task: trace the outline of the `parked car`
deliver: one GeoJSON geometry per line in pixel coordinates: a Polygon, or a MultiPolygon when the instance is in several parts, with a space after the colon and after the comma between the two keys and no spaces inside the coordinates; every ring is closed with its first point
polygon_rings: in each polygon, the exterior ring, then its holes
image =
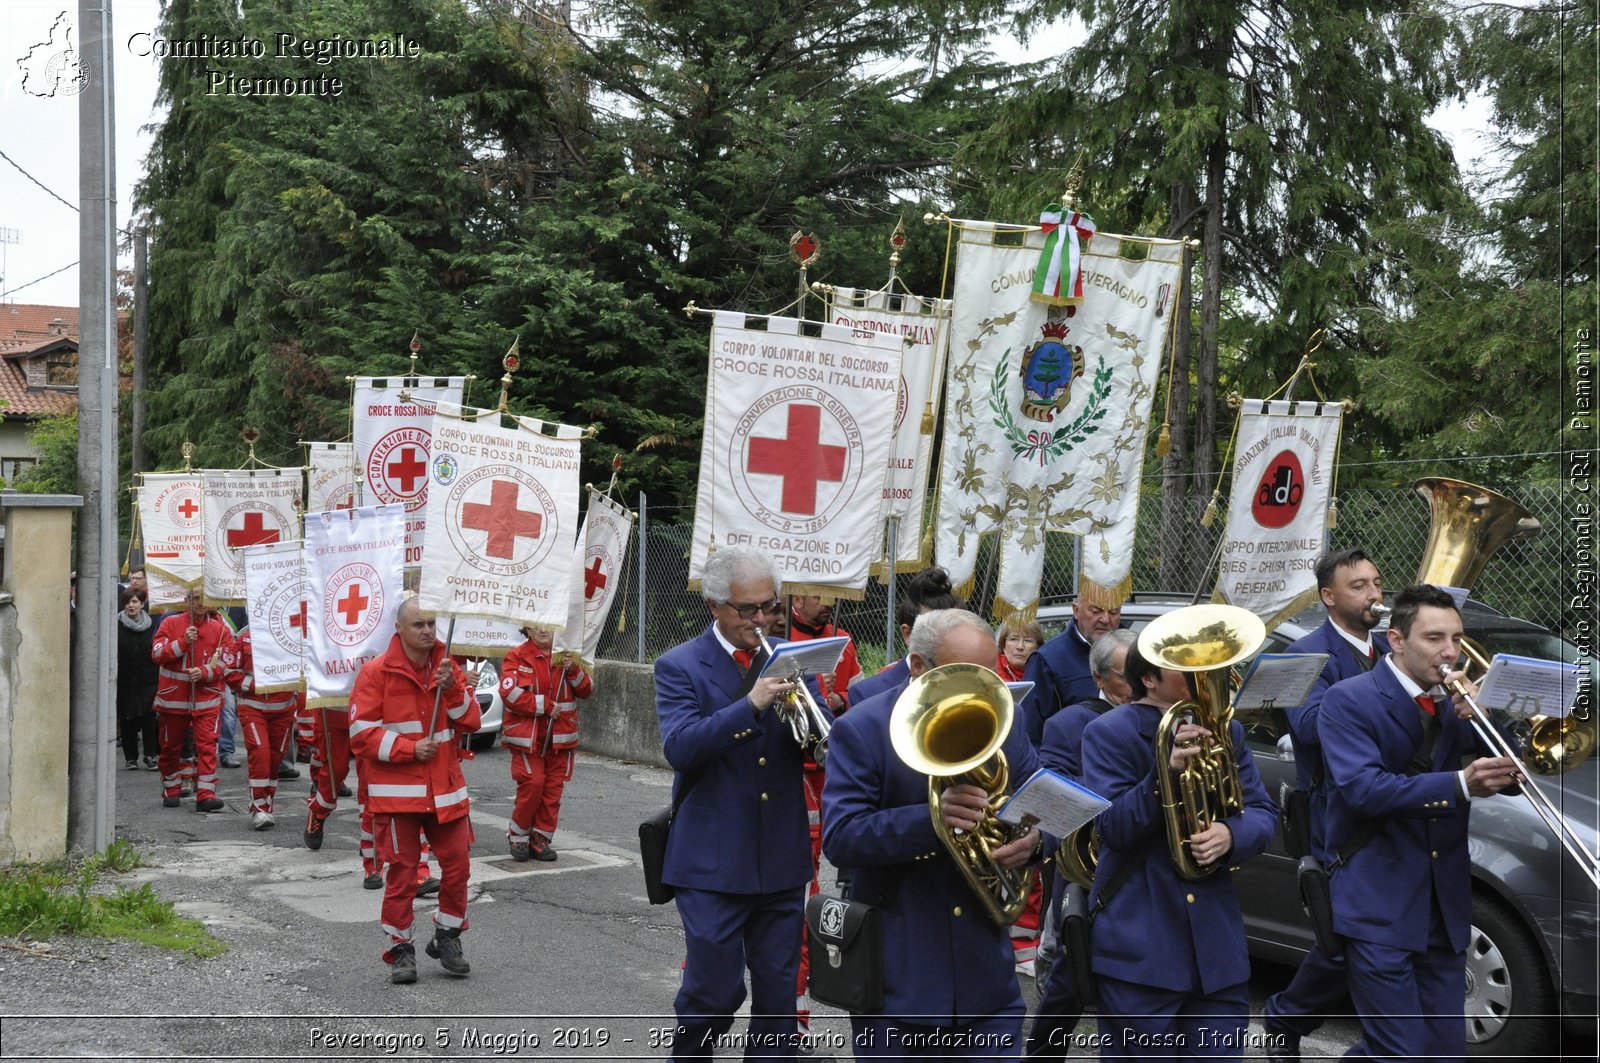
{"type": "MultiPolygon", "coordinates": [[[[1473,930],[1467,949],[1466,1000],[1468,1050],[1475,1058],[1553,1055],[1557,1050],[1557,1014],[1565,1015],[1573,1033],[1592,1039],[1600,1000],[1596,961],[1600,948],[1600,896],[1524,797],[1504,796],[1475,801],[1470,823],[1470,846],[1473,859],[1473,930]]],[[[1309,922],[1299,903],[1294,861],[1285,853],[1280,836],[1261,857],[1243,864],[1236,877],[1251,954],[1276,962],[1296,964],[1314,942],[1309,922]]],[[[1574,662],[1584,660],[1576,646],[1545,629],[1469,600],[1462,610],[1466,633],[1491,655],[1500,652],[1574,662]]],[[[1535,776],[1536,783],[1569,820],[1590,850],[1596,852],[1600,821],[1600,758],[1593,757],[1562,776],[1535,776]]],[[[1279,741],[1288,734],[1286,713],[1282,709],[1239,719],[1266,789],[1275,797],[1296,783],[1292,751],[1279,741]]],[[[1136,594],[1122,609],[1122,625],[1136,632],[1157,616],[1191,603],[1190,595],[1136,594]]],[[[1317,604],[1271,631],[1261,652],[1278,652],[1322,623],[1326,612],[1317,604]]],[[[1038,614],[1047,638],[1063,630],[1070,617],[1070,600],[1049,599],[1038,614]]],[[[1595,704],[1594,680],[1590,678],[1589,704],[1595,704]]]]}
{"type": "Polygon", "coordinates": [[[471,738],[472,749],[482,749],[491,746],[496,740],[503,726],[503,704],[499,691],[499,671],[497,662],[487,659],[478,663],[479,675],[476,691],[481,717],[480,729],[471,738]]]}

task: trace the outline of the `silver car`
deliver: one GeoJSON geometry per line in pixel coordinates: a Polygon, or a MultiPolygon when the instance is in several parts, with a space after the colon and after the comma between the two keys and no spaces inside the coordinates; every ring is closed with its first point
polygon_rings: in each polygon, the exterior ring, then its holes
{"type": "Polygon", "coordinates": [[[472,736],[471,742],[473,749],[483,749],[492,745],[503,726],[503,704],[499,691],[499,671],[496,661],[484,660],[473,665],[480,669],[476,689],[476,696],[480,707],[481,721],[479,730],[472,736]]]}
{"type": "MultiPolygon", "coordinates": [[[[1467,1039],[1471,1056],[1504,1058],[1548,1056],[1558,1051],[1558,1023],[1564,1019],[1575,1036],[1593,1039],[1600,998],[1596,958],[1600,951],[1600,900],[1592,883],[1572,862],[1526,798],[1505,796],[1475,802],[1469,830],[1473,867],[1473,933],[1467,949],[1467,1039]]],[[[1243,865],[1236,877],[1251,954],[1277,963],[1296,964],[1313,944],[1312,930],[1299,902],[1294,863],[1277,838],[1262,856],[1243,865]]],[[[1575,662],[1582,659],[1577,647],[1542,628],[1468,600],[1462,614],[1466,633],[1492,654],[1499,652],[1575,662]]],[[[1594,852],[1600,823],[1600,758],[1593,757],[1564,775],[1534,779],[1594,852]]],[[[1286,713],[1282,710],[1240,719],[1267,791],[1275,796],[1295,783],[1295,765],[1288,749],[1286,713]]],[[[1191,603],[1190,595],[1136,594],[1122,609],[1122,626],[1137,631],[1156,616],[1191,603]]],[[[1321,624],[1327,615],[1319,604],[1270,631],[1262,652],[1279,652],[1321,624]]],[[[1047,601],[1038,613],[1047,638],[1063,630],[1070,617],[1070,599],[1047,601]]]]}

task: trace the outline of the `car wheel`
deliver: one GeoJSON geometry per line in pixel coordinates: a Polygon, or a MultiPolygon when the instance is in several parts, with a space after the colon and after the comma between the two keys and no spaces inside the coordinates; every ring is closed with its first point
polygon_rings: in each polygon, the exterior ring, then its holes
{"type": "Polygon", "coordinates": [[[1466,1037],[1469,1056],[1505,1058],[1543,1056],[1554,1050],[1556,1034],[1552,993],[1541,950],[1524,925],[1502,902],[1476,889],[1472,897],[1473,921],[1466,951],[1466,1037]]]}
{"type": "Polygon", "coordinates": [[[473,750],[478,751],[490,748],[498,737],[498,730],[494,731],[482,731],[473,733],[470,739],[470,745],[473,750]]]}

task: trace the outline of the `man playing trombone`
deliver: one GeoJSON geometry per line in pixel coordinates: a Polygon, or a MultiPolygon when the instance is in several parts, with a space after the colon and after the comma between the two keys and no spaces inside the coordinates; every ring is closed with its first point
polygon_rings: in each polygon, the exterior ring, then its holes
{"type": "Polygon", "coordinates": [[[1317,727],[1330,791],[1320,858],[1329,870],[1334,930],[1345,939],[1345,956],[1352,999],[1362,1022],[1364,1054],[1371,1059],[1461,1060],[1465,1052],[1464,1000],[1465,952],[1471,921],[1471,877],[1468,837],[1469,801],[1505,791],[1519,781],[1516,761],[1507,756],[1482,756],[1461,767],[1464,756],[1492,752],[1466,721],[1473,715],[1454,666],[1461,651],[1463,624],[1451,595],[1432,585],[1412,585],[1396,596],[1388,638],[1391,653],[1370,671],[1333,686],[1325,695],[1317,727]],[[1444,671],[1457,692],[1447,700],[1438,685],[1444,671]]]}

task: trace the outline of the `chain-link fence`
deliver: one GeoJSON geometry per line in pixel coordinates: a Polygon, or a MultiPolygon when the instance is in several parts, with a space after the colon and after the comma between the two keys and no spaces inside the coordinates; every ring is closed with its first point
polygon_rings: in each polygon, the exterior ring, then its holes
{"type": "MultiPolygon", "coordinates": [[[[693,518],[692,508],[642,508],[640,531],[630,555],[622,592],[599,650],[601,657],[646,662],[704,629],[710,618],[700,594],[687,590],[693,518]]],[[[1492,486],[1522,505],[1541,520],[1546,532],[1529,540],[1508,542],[1495,553],[1474,589],[1474,598],[1500,610],[1558,630],[1564,626],[1566,601],[1561,589],[1569,560],[1563,556],[1561,534],[1582,499],[1555,482],[1492,486]]],[[[1362,548],[1372,557],[1390,589],[1398,589],[1414,577],[1425,546],[1429,525],[1428,504],[1410,488],[1344,490],[1339,495],[1337,527],[1328,532],[1329,549],[1362,548]]],[[[1177,551],[1189,572],[1204,573],[1208,596],[1216,565],[1207,566],[1223,530],[1225,513],[1208,528],[1198,522],[1204,502],[1198,503],[1171,542],[1163,542],[1160,479],[1153,476],[1144,480],[1132,571],[1135,590],[1193,592],[1196,586],[1163,587],[1160,576],[1164,551],[1177,551]]],[[[901,648],[886,649],[888,589],[874,579],[861,601],[839,601],[835,620],[855,636],[864,668],[869,672],[901,648]]],[[[1076,585],[1078,538],[1069,535],[1048,536],[1041,594],[1045,601],[1072,593],[1076,585]]],[[[972,601],[986,603],[992,600],[998,560],[995,537],[988,536],[980,551],[972,601]]]]}

